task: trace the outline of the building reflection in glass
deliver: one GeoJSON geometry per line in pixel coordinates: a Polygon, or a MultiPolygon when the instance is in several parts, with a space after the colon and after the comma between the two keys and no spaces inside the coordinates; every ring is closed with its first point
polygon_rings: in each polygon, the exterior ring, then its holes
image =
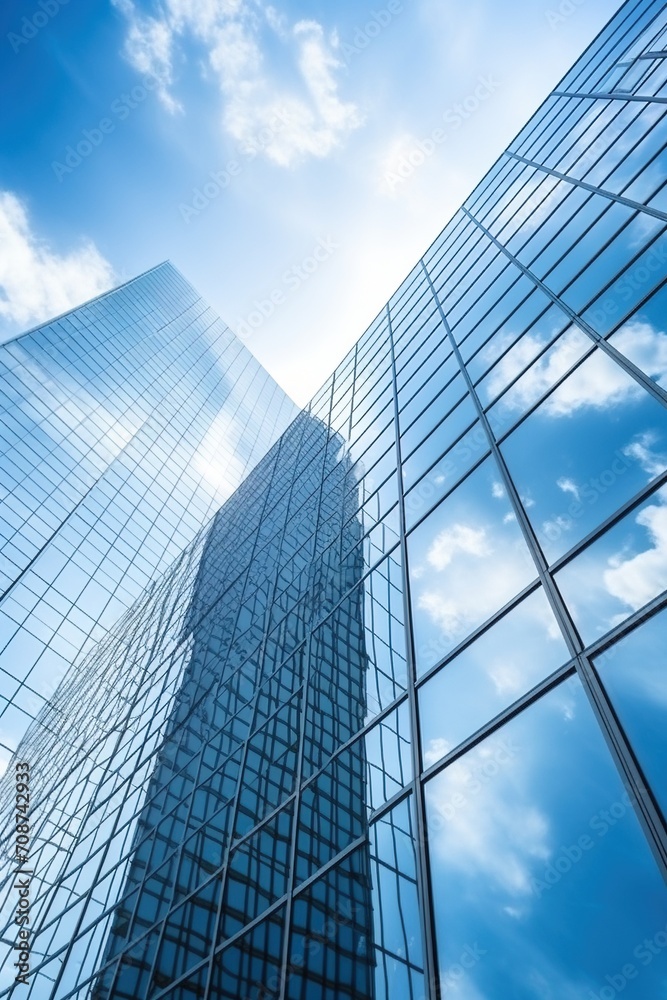
{"type": "MultiPolygon", "coordinates": [[[[414,898],[415,875],[401,871],[400,847],[411,838],[412,819],[406,802],[374,828],[374,845],[383,833],[394,855],[394,867],[368,842],[368,816],[411,779],[409,723],[404,708],[384,717],[365,737],[355,739],[369,719],[368,683],[371,678],[374,711],[392,702],[399,688],[393,673],[405,671],[397,569],[385,560],[361,585],[365,568],[358,480],[343,439],[318,419],[303,414],[215,519],[208,533],[183,631],[192,650],[136,829],[131,862],[113,923],[94,997],[140,997],[164,988],[213,955],[216,945],[233,942],[210,962],[214,996],[250,997],[279,994],[283,948],[290,948],[288,995],[373,996],[377,964],[373,901],[386,881],[385,896],[414,898]],[[280,901],[294,888],[356,842],[363,842],[342,865],[293,899],[290,938],[286,944],[280,901]],[[392,645],[380,625],[380,606],[391,623],[390,602],[396,603],[392,645]],[[373,613],[379,654],[369,656],[367,608],[373,613]],[[238,935],[268,910],[261,932],[238,935]],[[293,477],[294,462],[304,467],[298,479],[293,477]]],[[[385,981],[401,963],[409,997],[420,972],[418,961],[405,962],[407,937],[415,931],[414,921],[392,930],[393,956],[381,953],[378,973],[385,981]]]]}

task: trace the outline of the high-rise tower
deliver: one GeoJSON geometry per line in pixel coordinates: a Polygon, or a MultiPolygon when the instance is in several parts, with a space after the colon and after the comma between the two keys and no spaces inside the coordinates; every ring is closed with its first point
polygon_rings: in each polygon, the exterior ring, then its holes
{"type": "MultiPolygon", "coordinates": [[[[6,908],[4,994],[40,1000],[219,1000],[372,1000],[603,1000],[667,998],[667,784],[665,780],[667,576],[667,10],[658,0],[628,0],[483,179],[319,392],[172,564],[70,673],[19,745],[34,780],[32,949],[29,986],[13,986],[11,909],[6,908]]],[[[2,792],[11,850],[13,783],[2,792]]],[[[3,890],[10,906],[16,894],[9,876],[3,890]]]]}

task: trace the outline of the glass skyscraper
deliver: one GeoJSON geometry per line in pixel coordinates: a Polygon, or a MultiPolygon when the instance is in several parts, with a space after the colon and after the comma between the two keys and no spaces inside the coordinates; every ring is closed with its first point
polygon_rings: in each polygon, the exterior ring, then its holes
{"type": "Polygon", "coordinates": [[[667,1000],[667,781],[665,777],[667,588],[667,8],[651,0],[628,0],[469,197],[314,399],[298,416],[274,385],[241,421],[256,428],[238,484],[216,503],[212,493],[192,532],[166,553],[120,619],[85,647],[18,745],[16,759],[31,767],[31,968],[28,985],[14,983],[14,770],[0,791],[5,859],[1,996],[56,1000],[270,1000],[615,1000],[667,1000]]]}
{"type": "Polygon", "coordinates": [[[37,716],[76,657],[93,646],[192,539],[293,418],[297,409],[261,366],[170,263],[165,263],[117,289],[0,346],[0,526],[2,550],[0,573],[0,764],[2,771],[31,720],[37,716]]]}

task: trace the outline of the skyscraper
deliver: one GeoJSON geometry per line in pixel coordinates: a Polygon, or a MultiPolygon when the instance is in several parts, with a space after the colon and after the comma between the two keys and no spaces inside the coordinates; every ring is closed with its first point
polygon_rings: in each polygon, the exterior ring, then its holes
{"type": "MultiPolygon", "coordinates": [[[[13,985],[11,909],[7,913],[4,995],[105,1000],[406,998],[636,1000],[667,997],[667,792],[663,766],[667,688],[662,664],[667,615],[667,417],[667,162],[665,144],[667,10],[653,0],[628,0],[469,197],[306,409],[292,422],[193,540],[62,683],[18,747],[34,778],[32,947],[29,986],[13,985]]],[[[11,851],[13,784],[2,790],[11,851]]]]}
{"type": "Polygon", "coordinates": [[[0,764],[3,770],[24,731],[51,695],[75,658],[92,647],[185,547],[295,415],[296,408],[254,358],[170,263],[164,263],[121,287],[0,346],[0,440],[2,552],[0,610],[0,764]]]}

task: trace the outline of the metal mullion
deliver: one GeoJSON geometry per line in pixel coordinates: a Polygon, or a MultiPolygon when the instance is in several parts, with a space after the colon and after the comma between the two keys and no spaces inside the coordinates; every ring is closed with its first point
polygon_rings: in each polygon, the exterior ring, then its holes
{"type": "Polygon", "coordinates": [[[306,778],[303,782],[302,788],[307,788],[317,780],[330,765],[357,742],[367,736],[372,729],[383,722],[406,701],[407,691],[404,691],[387,706],[378,713],[367,723],[334,751],[326,760],[324,764],[306,778]]]}
{"type": "MultiPolygon", "coordinates": [[[[413,425],[448,387],[450,387],[458,374],[458,370],[435,394],[431,399],[426,402],[422,408],[410,422],[406,426],[401,428],[401,433],[408,431],[413,425]]],[[[406,400],[402,404],[403,408],[409,405],[412,401],[427,384],[434,377],[440,372],[443,367],[452,356],[451,352],[440,365],[425,381],[421,383],[418,389],[406,400]]],[[[404,384],[408,385],[410,380],[404,384]]],[[[418,374],[415,371],[414,375],[418,374]]]]}
{"type": "Polygon", "coordinates": [[[665,470],[641,488],[621,506],[585,536],[579,542],[550,565],[549,570],[551,574],[555,574],[574,559],[585,549],[605,534],[608,529],[613,527],[627,515],[649,498],[667,483],[667,470],[665,470]]]}
{"type": "MultiPolygon", "coordinates": [[[[593,50],[589,58],[577,75],[581,76],[582,72],[587,71],[585,80],[589,80],[603,69],[613,66],[619,61],[618,52],[620,47],[624,53],[636,41],[638,32],[642,33],[651,26],[659,15],[660,10],[656,10],[655,14],[649,19],[647,24],[642,27],[645,11],[641,11],[642,5],[639,1],[614,27],[605,39],[606,31],[616,19],[617,15],[598,33],[587,52],[593,50]],[[593,65],[594,56],[599,56],[598,62],[593,65]]],[[[570,76],[577,65],[576,62],[564,79],[570,76]]]]}
{"type": "MultiPolygon", "coordinates": [[[[70,942],[64,949],[64,953],[58,973],[54,981],[52,995],[55,996],[66,968],[67,962],[80,930],[87,907],[88,901],[92,895],[94,885],[96,884],[111,841],[115,835],[122,807],[117,810],[111,832],[105,843],[105,850],[96,871],[96,874],[88,890],[79,899],[86,899],[76,923],[70,942]]],[[[158,617],[158,622],[153,640],[152,646],[142,673],[145,678],[152,656],[156,651],[166,611],[163,602],[158,617]]],[[[128,715],[132,712],[138,701],[142,680],[139,680],[128,715]]],[[[86,810],[80,825],[79,830],[90,814],[94,795],[86,805],[86,810]]],[[[109,773],[111,760],[115,757],[112,753],[105,769],[105,775],[109,773]]],[[[126,732],[122,731],[118,735],[116,742],[117,748],[126,732]]],[[[51,905],[55,899],[54,892],[43,916],[46,916],[51,905]]],[[[57,883],[63,884],[62,874],[51,887],[52,890],[57,883]]],[[[98,785],[104,782],[104,776],[98,785]]]]}
{"type": "MultiPolygon", "coordinates": [[[[479,399],[458,347],[455,342],[436,292],[431,283],[434,295],[440,309],[444,328],[452,344],[472,401],[478,413],[478,418],[487,438],[488,446],[493,457],[523,536],[534,563],[545,593],[553,610],[572,656],[579,650],[577,633],[560,597],[555,591],[548,576],[546,560],[540,548],[533,530],[492,430],[487,416],[479,399]]],[[[422,265],[430,283],[430,276],[424,264],[422,265]]]]}
{"type": "MultiPolygon", "coordinates": [[[[462,389],[462,396],[444,415],[434,426],[424,433],[423,437],[411,449],[401,461],[408,461],[433,433],[443,426],[445,422],[464,401],[466,397],[466,392],[462,389]]],[[[455,439],[447,447],[447,452],[459,442],[461,438],[475,425],[477,419],[473,419],[455,439]]],[[[443,456],[441,455],[436,461],[431,464],[419,478],[406,492],[419,482],[423,476],[427,474],[440,460],[443,456]]],[[[406,428],[404,434],[410,428],[406,428]]]]}
{"type": "Polygon", "coordinates": [[[580,98],[594,100],[607,100],[632,101],[644,103],[663,103],[667,104],[667,97],[653,96],[644,96],[621,92],[610,92],[608,93],[600,92],[585,93],[577,92],[552,91],[552,96],[570,98],[580,98]]]}
{"type": "MultiPolygon", "coordinates": [[[[242,928],[237,931],[220,946],[215,949],[215,955],[220,954],[233,946],[248,933],[255,929],[266,917],[270,917],[285,904],[285,895],[283,894],[258,916],[242,928]]],[[[185,984],[192,976],[196,975],[207,966],[210,959],[206,958],[201,960],[158,992],[151,996],[151,1000],[157,1000],[170,996],[175,988],[185,984]]],[[[62,999],[66,1000],[70,997],[74,997],[73,993],[62,999]]]]}
{"type": "MultiPolygon", "coordinates": [[[[606,222],[606,216],[613,211],[614,205],[609,204],[604,206],[596,217],[580,231],[572,245],[565,247],[562,254],[551,264],[541,280],[546,286],[547,282],[562,263],[569,257],[573,250],[579,251],[578,244],[584,240],[600,222],[606,222]]],[[[596,261],[609,246],[616,240],[638,215],[636,210],[634,215],[627,218],[605,239],[604,243],[600,244],[592,261],[587,260],[569,278],[560,293],[552,293],[558,295],[560,301],[565,309],[565,303],[562,297],[565,293],[585,272],[592,262],[596,261]]],[[[533,257],[527,266],[529,270],[535,262],[553,242],[560,239],[564,231],[571,222],[577,221],[580,213],[590,204],[599,205],[593,200],[593,195],[589,192],[589,196],[576,211],[574,215],[569,217],[537,255],[533,257]]],[[[627,267],[645,251],[645,246],[628,262],[627,267]]],[[[608,282],[606,288],[612,282],[608,282]]],[[[586,304],[585,309],[590,306],[586,304]]],[[[574,185],[571,190],[575,190],[574,185]]]]}
{"type": "MultiPolygon", "coordinates": [[[[573,106],[567,101],[560,106],[565,109],[571,106],[573,111],[581,111],[572,125],[576,128],[576,134],[566,133],[551,148],[546,157],[557,157],[556,162],[560,162],[567,154],[571,154],[589,137],[587,149],[597,146],[607,130],[613,126],[617,128],[616,135],[608,136],[603,149],[589,165],[589,169],[598,164],[608,150],[641,116],[642,112],[640,108],[634,117],[624,125],[621,118],[622,129],[618,132],[618,119],[626,109],[618,107],[608,119],[603,117],[609,107],[601,102],[594,117],[590,120],[591,108],[582,103],[573,106]],[[566,146],[568,138],[572,139],[570,145],[566,146]],[[591,135],[591,130],[595,125],[595,130],[591,135]],[[602,117],[602,129],[599,125],[602,117]]],[[[539,150],[535,150],[528,160],[533,166],[539,166],[538,156],[543,154],[544,146],[539,150]]],[[[511,158],[525,159],[519,155],[508,150],[506,152],[511,158]]],[[[572,163],[578,163],[585,153],[580,151],[572,163]]],[[[569,114],[564,117],[563,124],[568,120],[569,114]]]]}
{"type": "MultiPolygon", "coordinates": [[[[667,213],[661,211],[614,193],[603,188],[594,186],[586,182],[562,173],[554,169],[527,159],[520,155],[507,151],[505,155],[509,156],[558,179],[564,181],[627,207],[653,216],[667,222],[667,213]]],[[[655,154],[654,159],[660,154],[655,154]]],[[[638,142],[642,141],[643,137],[638,142]]]]}
{"type": "MultiPolygon", "coordinates": [[[[569,323],[561,329],[557,329],[528,363],[515,375],[511,379],[499,393],[484,405],[485,412],[489,411],[516,382],[541,358],[547,353],[568,329],[569,323]]],[[[521,340],[524,335],[530,332],[537,323],[542,320],[552,307],[553,303],[549,303],[531,323],[529,327],[512,342],[473,382],[476,392],[481,384],[508,355],[521,340]]],[[[502,322],[467,361],[466,366],[470,364],[484,348],[488,347],[502,325],[502,322]]],[[[593,344],[587,351],[586,358],[593,351],[593,344]]],[[[573,364],[568,371],[575,369],[573,364]]],[[[555,385],[561,381],[561,376],[555,385]]],[[[542,396],[540,401],[546,397],[542,396]]],[[[531,412],[533,407],[531,403],[531,412]]]]}
{"type": "MultiPolygon", "coordinates": [[[[407,689],[411,728],[411,751],[413,776],[410,785],[415,805],[416,835],[415,849],[421,931],[423,943],[425,988],[426,996],[432,1000],[440,1000],[441,990],[435,941],[435,929],[424,794],[420,777],[422,770],[421,740],[419,716],[415,686],[416,672],[409,586],[408,561],[405,509],[405,498],[401,473],[401,443],[399,429],[399,404],[390,306],[386,305],[391,359],[395,430],[395,441],[398,476],[400,538],[402,561],[403,601],[406,643],[407,689]]],[[[422,263],[435,303],[439,307],[439,300],[435,295],[428,274],[422,263]]]]}
{"type": "Polygon", "coordinates": [[[235,851],[258,833],[278,816],[278,814],[285,811],[295,800],[296,792],[293,791],[281,802],[269,812],[257,823],[245,833],[231,841],[231,852],[235,851]]]}
{"type": "MultiPolygon", "coordinates": [[[[563,385],[567,378],[580,368],[594,353],[595,345],[591,344],[586,350],[554,383],[545,393],[527,407],[524,412],[504,429],[496,428],[494,432],[496,443],[501,444],[537,410],[545,401],[552,394],[563,385]]],[[[485,413],[488,417],[492,409],[519,380],[531,370],[536,361],[540,360],[558,341],[567,331],[563,331],[521,371],[485,409],[485,413]]]]}
{"type": "Polygon", "coordinates": [[[634,750],[619,721],[610,698],[592,666],[588,654],[582,653],[577,658],[578,675],[620,774],[622,781],[635,805],[635,813],[644,832],[654,858],[664,880],[667,881],[667,833],[664,820],[657,806],[652,791],[647,788],[643,773],[637,762],[634,750]]]}
{"type": "Polygon", "coordinates": [[[439,660],[421,674],[416,680],[415,685],[418,691],[425,684],[449,662],[453,660],[498,623],[528,597],[532,595],[540,586],[540,581],[537,577],[513,597],[493,615],[470,633],[439,660]]]}
{"type": "MultiPolygon", "coordinates": [[[[642,247],[638,250],[632,258],[628,259],[622,270],[614,275],[607,283],[598,290],[593,299],[588,301],[577,314],[580,318],[580,323],[586,323],[581,317],[581,313],[585,312],[611,287],[665,234],[664,226],[642,247]]],[[[612,211],[614,206],[610,205],[602,211],[598,217],[581,233],[573,247],[562,255],[549,269],[542,280],[546,281],[580,241],[584,239],[607,213],[612,211]]],[[[593,260],[593,264],[638,217],[641,210],[634,210],[634,215],[626,219],[619,228],[600,245],[593,260]]],[[[592,262],[588,261],[567,281],[560,293],[554,293],[561,297],[571,288],[586,271],[592,262]]],[[[565,301],[561,299],[563,309],[567,308],[565,301]]],[[[603,340],[603,336],[596,334],[603,340]]]]}
{"type": "MultiPolygon", "coordinates": [[[[285,912],[283,922],[283,935],[281,965],[282,974],[288,966],[291,943],[291,923],[295,878],[295,869],[298,850],[298,835],[300,816],[305,735],[310,687],[310,673],[312,660],[313,628],[313,607],[304,649],[304,672],[302,686],[302,701],[299,724],[299,743],[294,784],[294,807],[289,850],[285,912]]],[[[318,557],[317,550],[317,532],[321,528],[320,519],[322,497],[327,470],[325,453],[318,489],[318,500],[313,538],[313,554],[310,564],[310,591],[312,587],[312,573],[315,566],[329,546],[318,557]]],[[[329,423],[333,410],[336,384],[336,373],[334,372],[332,383],[329,410],[329,423]]],[[[287,976],[281,974],[280,991],[281,1000],[285,999],[287,986],[287,976]]],[[[356,352],[355,354],[355,380],[356,378],[356,352]]],[[[350,419],[352,420],[353,409],[351,408],[350,419]]]]}
{"type": "MultiPolygon", "coordinates": [[[[252,702],[252,717],[243,746],[235,795],[232,801],[230,834],[226,847],[220,874],[220,892],[213,929],[212,945],[208,959],[208,971],[203,1000],[215,1000],[211,996],[211,987],[216,951],[216,943],[221,924],[223,903],[226,886],[234,832],[238,815],[238,809],[245,772],[245,767],[253,721],[256,716],[257,706],[261,684],[255,690],[252,702]]],[[[290,504],[295,481],[293,477],[289,489],[289,497],[285,513],[285,519],[280,531],[280,541],[277,560],[274,570],[272,593],[275,594],[280,573],[280,556],[290,518],[290,504]]],[[[271,617],[272,601],[268,601],[265,610],[265,627],[260,648],[260,663],[263,664],[271,617]]],[[[306,440],[305,432],[302,428],[296,462],[306,440]]],[[[262,507],[262,517],[258,523],[262,523],[270,492],[270,483],[262,507]]],[[[271,482],[279,464],[280,453],[279,451],[272,471],[271,482]]],[[[255,547],[248,563],[251,567],[259,534],[259,530],[255,538],[255,547]]],[[[242,605],[242,600],[239,605],[238,615],[242,605]]]]}
{"type": "Polygon", "coordinates": [[[607,650],[623,639],[638,627],[667,607],[667,592],[663,592],[612,629],[586,648],[587,655],[591,660],[607,650]]]}
{"type": "MultiPolygon", "coordinates": [[[[517,520],[538,570],[545,594],[551,606],[576,665],[577,674],[596,717],[605,740],[627,789],[635,802],[636,812],[663,877],[667,878],[667,833],[661,816],[652,799],[646,795],[642,774],[636,763],[633,750],[619,723],[606,694],[584,653],[584,646],[568,609],[549,571],[548,566],[504,460],[456,345],[454,345],[464,376],[469,384],[469,391],[478,409],[503,481],[517,520]]],[[[453,342],[444,313],[434,289],[434,295],[440,306],[444,326],[453,342]]],[[[422,264],[429,280],[427,268],[422,264]]]]}
{"type": "MultiPolygon", "coordinates": [[[[475,331],[477,326],[480,326],[486,322],[490,314],[495,310],[505,297],[515,289],[521,280],[520,273],[512,283],[497,295],[494,301],[490,303],[485,313],[476,321],[474,326],[466,333],[459,343],[459,347],[463,347],[475,331]]],[[[495,336],[499,328],[506,324],[517,311],[521,309],[535,292],[535,288],[529,288],[524,295],[522,287],[519,292],[523,296],[497,324],[493,331],[482,344],[478,346],[468,360],[466,364],[495,336]]],[[[541,317],[537,316],[534,322],[541,317]]]]}
{"type": "MultiPolygon", "coordinates": [[[[426,507],[424,513],[411,524],[408,530],[406,526],[406,531],[411,533],[424,522],[436,507],[453,494],[455,490],[473,474],[479,467],[489,454],[488,450],[480,449],[481,454],[464,474],[439,498],[433,502],[431,506],[426,507]]],[[[409,498],[411,492],[422,483],[429,470],[405,494],[406,498],[409,498]]],[[[449,454],[447,450],[441,458],[449,454]]],[[[431,468],[435,468],[436,462],[431,468]]]]}
{"type": "Polygon", "coordinates": [[[597,333],[579,314],[566,303],[527,267],[523,264],[476,219],[466,209],[462,209],[474,223],[500,251],[547,295],[551,301],[560,307],[577,327],[593,341],[601,350],[605,354],[613,360],[631,377],[664,405],[667,405],[667,392],[660,387],[648,376],[597,333]]]}
{"type": "MultiPolygon", "coordinates": [[[[178,877],[188,825],[197,788],[197,779],[200,773],[203,755],[208,745],[202,741],[198,757],[197,772],[190,796],[184,827],[183,835],[180,839],[175,852],[168,857],[176,859],[175,863],[174,880],[171,887],[171,894],[165,915],[158,923],[158,929],[155,952],[147,980],[147,994],[150,989],[164,937],[165,930],[169,917],[177,908],[174,902],[178,877]]],[[[128,933],[133,924],[141,896],[144,890],[149,876],[145,873],[140,884],[131,918],[128,924],[128,933]]],[[[119,955],[119,960],[111,987],[113,989],[120,969],[122,960],[127,955],[127,949],[123,949],[119,955]]],[[[190,898],[194,898],[200,887],[196,885],[191,893],[185,896],[184,900],[179,901],[178,906],[190,898]]],[[[152,871],[154,876],[157,872],[167,859],[163,859],[160,865],[152,871]]],[[[215,882],[215,874],[209,881],[215,882]]]]}
{"type": "Polygon", "coordinates": [[[558,686],[568,677],[577,674],[575,658],[571,658],[535,685],[531,689],[476,730],[427,769],[422,776],[423,784],[427,783],[447,767],[461,758],[489,737],[501,729],[525,709],[539,700],[547,693],[558,686]]]}
{"type": "Polygon", "coordinates": [[[295,887],[294,888],[292,894],[294,898],[298,898],[310,889],[312,885],[327,875],[349,856],[361,847],[367,846],[369,836],[365,833],[356,838],[319,868],[295,887]]]}
{"type": "MultiPolygon", "coordinates": [[[[587,80],[613,59],[613,52],[641,18],[641,13],[637,16],[630,26],[624,32],[620,38],[614,40],[614,36],[625,27],[640,5],[638,2],[614,28],[605,39],[605,35],[615,17],[600,30],[589,45],[563,78],[561,82],[571,76],[581,63],[577,76],[586,73],[587,80]]],[[[533,118],[537,117],[544,107],[546,113],[539,120],[538,125],[544,121],[548,113],[547,104],[551,96],[564,96],[558,91],[552,91],[534,114],[533,118]]],[[[536,131],[535,125],[523,141],[527,141],[536,131]]],[[[516,138],[520,138],[526,128],[530,125],[530,120],[516,138]]]]}
{"type": "MultiPolygon", "coordinates": [[[[583,122],[589,112],[584,104],[565,101],[561,102],[557,100],[550,107],[548,116],[544,119],[545,127],[537,134],[530,143],[526,142],[522,143],[523,148],[533,148],[533,156],[548,156],[555,155],[572,134],[572,129],[578,129],[583,122]]],[[[588,124],[589,128],[597,123],[605,108],[601,106],[596,114],[588,124]]],[[[581,141],[582,135],[586,133],[586,125],[581,135],[577,132],[570,148],[581,141]]],[[[509,147],[504,153],[514,156],[509,147]]]]}
{"type": "Polygon", "coordinates": [[[413,794],[412,782],[405,786],[371,812],[368,817],[368,826],[371,826],[385,818],[394,808],[413,794]]]}

